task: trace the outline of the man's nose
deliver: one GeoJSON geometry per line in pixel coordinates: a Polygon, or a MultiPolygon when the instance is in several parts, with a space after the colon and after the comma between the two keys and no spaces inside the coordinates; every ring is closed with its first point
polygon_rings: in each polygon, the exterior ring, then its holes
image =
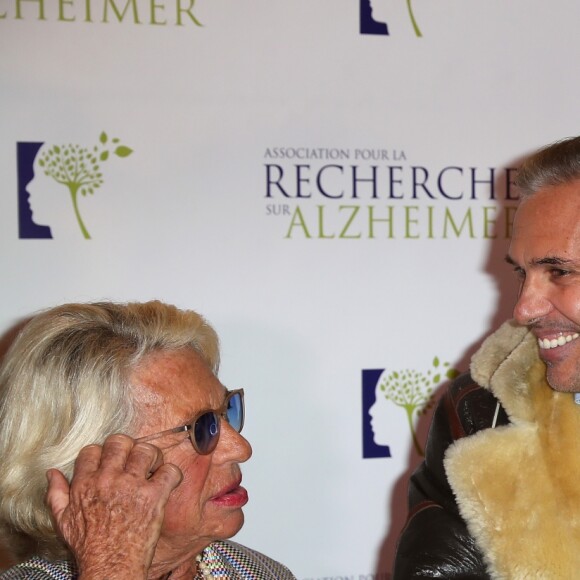
{"type": "Polygon", "coordinates": [[[518,298],[513,311],[513,315],[516,321],[521,325],[529,325],[547,315],[553,308],[549,298],[548,289],[541,281],[532,277],[528,277],[522,284],[518,298]]]}

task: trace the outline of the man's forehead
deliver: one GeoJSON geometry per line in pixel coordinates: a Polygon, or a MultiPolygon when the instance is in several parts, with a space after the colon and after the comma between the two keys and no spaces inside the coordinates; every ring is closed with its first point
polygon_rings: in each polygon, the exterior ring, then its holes
{"type": "Polygon", "coordinates": [[[548,264],[550,260],[570,260],[575,261],[580,260],[580,181],[576,180],[569,183],[546,188],[522,200],[515,214],[509,253],[509,261],[518,264],[548,264]]]}
{"type": "Polygon", "coordinates": [[[566,230],[573,231],[577,228],[580,216],[580,179],[569,183],[544,188],[536,193],[522,199],[515,213],[514,220],[514,227],[525,227],[531,222],[533,226],[542,229],[552,226],[556,223],[562,226],[566,225],[566,230]]]}

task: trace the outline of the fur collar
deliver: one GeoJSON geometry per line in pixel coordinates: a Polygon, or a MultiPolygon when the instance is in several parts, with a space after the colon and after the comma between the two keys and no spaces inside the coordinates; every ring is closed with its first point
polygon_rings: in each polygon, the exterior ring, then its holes
{"type": "Polygon", "coordinates": [[[565,579],[578,577],[580,568],[580,411],[571,394],[554,392],[546,382],[544,365],[538,356],[536,340],[526,329],[509,322],[486,340],[472,361],[471,375],[480,385],[491,390],[504,407],[513,424],[483,431],[457,441],[448,449],[445,459],[445,468],[462,516],[484,554],[490,575],[495,579],[565,579]]]}

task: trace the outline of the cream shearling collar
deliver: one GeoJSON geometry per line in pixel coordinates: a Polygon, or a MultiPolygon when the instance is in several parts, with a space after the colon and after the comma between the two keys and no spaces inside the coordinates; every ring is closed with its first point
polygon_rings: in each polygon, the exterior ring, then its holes
{"type": "Polygon", "coordinates": [[[472,360],[471,375],[477,383],[493,392],[503,405],[512,423],[495,429],[489,429],[457,441],[448,450],[445,457],[445,468],[462,516],[485,557],[491,577],[495,579],[572,579],[580,576],[580,408],[574,404],[572,394],[554,392],[546,382],[544,365],[538,356],[536,339],[527,330],[509,321],[487,339],[472,360]]]}

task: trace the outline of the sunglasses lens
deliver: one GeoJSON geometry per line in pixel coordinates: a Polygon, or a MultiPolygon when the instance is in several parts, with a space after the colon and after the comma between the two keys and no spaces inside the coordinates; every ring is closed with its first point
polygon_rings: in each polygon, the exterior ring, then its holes
{"type": "Polygon", "coordinates": [[[197,420],[191,433],[198,451],[202,454],[207,454],[212,452],[217,443],[219,435],[219,420],[216,413],[210,411],[201,415],[197,420]]]}
{"type": "MultiPolygon", "coordinates": [[[[209,454],[214,450],[218,442],[220,432],[220,428],[218,412],[212,411],[208,411],[199,416],[195,422],[193,428],[190,432],[190,436],[196,450],[201,454],[209,454]]],[[[240,391],[230,395],[227,401],[227,407],[225,413],[225,418],[234,430],[239,433],[242,429],[244,421],[244,409],[243,398],[240,391]]]]}
{"type": "Polygon", "coordinates": [[[226,418],[228,422],[235,431],[239,433],[243,427],[244,417],[244,408],[241,393],[234,393],[229,399],[226,411],[226,418]]]}

